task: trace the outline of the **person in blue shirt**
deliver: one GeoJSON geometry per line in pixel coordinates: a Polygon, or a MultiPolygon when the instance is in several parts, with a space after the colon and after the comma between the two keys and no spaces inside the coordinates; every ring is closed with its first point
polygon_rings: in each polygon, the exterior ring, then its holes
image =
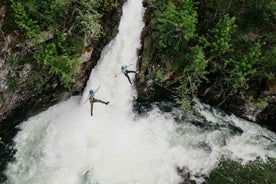
{"type": "Polygon", "coordinates": [[[128,74],[129,73],[138,73],[138,71],[128,70],[127,69],[128,67],[132,65],[132,64],[128,65],[122,65],[121,68],[121,72],[119,73],[115,73],[115,77],[117,77],[122,73],[125,75],[130,83],[131,85],[132,83],[128,74]]]}

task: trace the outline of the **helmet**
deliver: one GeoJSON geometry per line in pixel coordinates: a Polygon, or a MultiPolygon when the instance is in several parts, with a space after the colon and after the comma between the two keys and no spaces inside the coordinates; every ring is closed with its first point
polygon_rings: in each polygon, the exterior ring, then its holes
{"type": "Polygon", "coordinates": [[[92,94],[93,92],[93,90],[89,90],[89,94],[92,94]]]}
{"type": "Polygon", "coordinates": [[[124,70],[125,68],[125,66],[123,64],[121,67],[121,70],[124,70]]]}

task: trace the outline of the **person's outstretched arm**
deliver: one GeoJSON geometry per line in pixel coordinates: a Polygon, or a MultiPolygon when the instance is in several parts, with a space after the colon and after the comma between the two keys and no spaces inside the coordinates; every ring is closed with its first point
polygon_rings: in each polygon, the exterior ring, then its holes
{"type": "Polygon", "coordinates": [[[100,86],[99,84],[98,88],[94,91],[94,94],[99,90],[100,86]]]}
{"type": "Polygon", "coordinates": [[[132,63],[128,65],[125,65],[126,69],[125,67],[125,69],[120,71],[121,72],[115,73],[115,77],[117,77],[122,73],[124,73],[127,69],[127,67],[132,66],[130,65],[134,65],[132,63]]]}
{"type": "Polygon", "coordinates": [[[132,63],[128,65],[125,65],[128,67],[134,64],[132,64],[132,63]]]}
{"type": "Polygon", "coordinates": [[[123,72],[119,71],[121,72],[115,73],[115,77],[117,77],[123,72]]]}

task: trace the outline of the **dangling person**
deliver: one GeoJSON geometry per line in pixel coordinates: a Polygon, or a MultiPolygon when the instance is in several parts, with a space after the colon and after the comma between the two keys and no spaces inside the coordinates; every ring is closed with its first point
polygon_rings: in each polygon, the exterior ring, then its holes
{"type": "Polygon", "coordinates": [[[89,95],[86,101],[84,102],[86,103],[88,99],[89,99],[91,107],[91,116],[93,116],[93,104],[97,102],[102,103],[106,105],[110,104],[108,103],[110,102],[105,102],[101,100],[97,99],[94,97],[95,93],[99,90],[100,86],[98,86],[98,87],[94,92],[91,88],[89,91],[89,95]]]}
{"type": "Polygon", "coordinates": [[[128,74],[129,73],[138,73],[138,71],[127,70],[127,67],[131,66],[132,64],[129,65],[128,66],[126,65],[122,65],[121,68],[121,72],[119,73],[115,73],[115,77],[119,76],[122,72],[125,76],[126,76],[130,83],[131,85],[132,83],[128,74]]]}

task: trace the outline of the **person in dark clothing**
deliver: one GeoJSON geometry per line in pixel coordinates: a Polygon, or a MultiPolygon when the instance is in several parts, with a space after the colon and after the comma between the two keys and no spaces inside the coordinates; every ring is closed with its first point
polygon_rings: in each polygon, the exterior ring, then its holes
{"type": "Polygon", "coordinates": [[[86,103],[88,99],[89,99],[91,107],[91,116],[93,116],[93,104],[97,102],[102,103],[106,105],[110,104],[108,103],[110,102],[105,102],[101,100],[97,99],[94,97],[95,93],[99,90],[100,86],[98,86],[98,87],[94,92],[91,88],[89,91],[89,95],[86,101],[84,102],[86,103]]]}
{"type": "Polygon", "coordinates": [[[127,70],[127,67],[131,66],[132,64],[129,65],[128,66],[126,65],[122,65],[121,68],[121,72],[120,73],[116,73],[115,76],[116,77],[120,75],[122,73],[125,75],[130,83],[131,85],[132,83],[128,74],[129,73],[138,73],[138,71],[127,70]]]}

